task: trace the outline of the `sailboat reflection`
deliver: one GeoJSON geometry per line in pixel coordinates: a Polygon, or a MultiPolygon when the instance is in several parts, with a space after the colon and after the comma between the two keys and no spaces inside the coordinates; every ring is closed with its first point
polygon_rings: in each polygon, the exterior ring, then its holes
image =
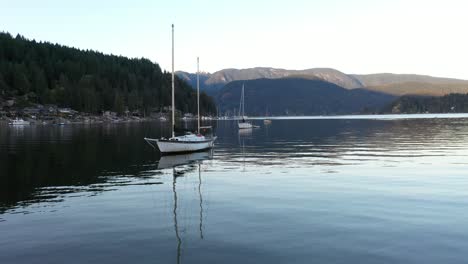
{"type": "Polygon", "coordinates": [[[191,165],[196,164],[198,168],[198,191],[199,209],[200,207],[199,216],[199,227],[200,239],[204,239],[203,230],[203,203],[202,190],[201,165],[204,160],[212,159],[213,154],[212,150],[205,152],[199,152],[182,155],[162,156],[158,164],[159,169],[173,168],[173,183],[172,187],[174,204],[172,214],[173,212],[174,229],[177,243],[176,256],[176,263],[180,263],[182,252],[182,240],[179,229],[178,216],[178,201],[176,184],[177,182],[177,178],[182,176],[186,173],[192,171],[193,167],[188,168],[184,165],[191,165]]]}
{"type": "Polygon", "coordinates": [[[242,163],[242,171],[245,172],[246,170],[245,166],[246,160],[245,146],[246,140],[252,139],[252,134],[251,128],[249,133],[248,130],[250,129],[242,129],[244,130],[239,130],[239,134],[238,138],[239,146],[241,151],[242,163]],[[247,131],[246,133],[242,134],[241,131],[247,131]]]}
{"type": "Polygon", "coordinates": [[[212,159],[213,157],[213,150],[208,150],[210,151],[197,152],[175,155],[169,155],[161,156],[161,157],[158,163],[158,169],[176,168],[177,167],[196,163],[200,161],[212,159]]]}
{"type": "Polygon", "coordinates": [[[247,128],[239,130],[239,136],[252,136],[253,130],[253,128],[247,128]]]}

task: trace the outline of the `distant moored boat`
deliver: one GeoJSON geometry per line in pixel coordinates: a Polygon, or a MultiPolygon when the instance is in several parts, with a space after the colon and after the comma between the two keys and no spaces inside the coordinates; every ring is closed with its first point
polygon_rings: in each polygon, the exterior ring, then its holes
{"type": "Polygon", "coordinates": [[[19,126],[24,125],[28,125],[31,123],[28,121],[26,121],[20,118],[17,118],[12,121],[8,123],[10,124],[8,125],[17,125],[19,126]]]}
{"type": "Polygon", "coordinates": [[[240,102],[239,113],[240,120],[238,122],[238,128],[241,129],[251,129],[255,127],[251,122],[246,121],[245,111],[244,84],[242,86],[240,102]]]}

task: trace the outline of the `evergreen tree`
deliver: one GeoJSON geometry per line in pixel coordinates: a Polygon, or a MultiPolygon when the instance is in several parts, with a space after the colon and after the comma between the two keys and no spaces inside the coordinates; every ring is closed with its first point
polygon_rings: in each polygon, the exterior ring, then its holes
{"type": "Polygon", "coordinates": [[[116,93],[115,96],[114,101],[114,105],[113,110],[118,113],[121,114],[125,111],[125,108],[124,101],[120,93],[116,93]]]}

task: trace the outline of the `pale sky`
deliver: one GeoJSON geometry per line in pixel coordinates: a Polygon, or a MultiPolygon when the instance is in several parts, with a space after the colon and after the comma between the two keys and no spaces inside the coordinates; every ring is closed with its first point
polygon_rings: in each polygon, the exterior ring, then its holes
{"type": "Polygon", "coordinates": [[[70,1],[62,0],[0,0],[0,30],[39,40],[43,40],[84,49],[91,49],[131,57],[144,57],[160,64],[163,69],[171,70],[171,23],[175,24],[176,70],[196,72],[196,57],[200,56],[201,70],[212,72],[226,68],[274,67],[289,69],[302,69],[320,67],[330,67],[344,72],[361,74],[387,72],[398,73],[411,73],[468,79],[468,0],[393,0],[299,0],[265,1],[243,0],[219,1],[135,0],[131,1],[79,0],[70,1]]]}

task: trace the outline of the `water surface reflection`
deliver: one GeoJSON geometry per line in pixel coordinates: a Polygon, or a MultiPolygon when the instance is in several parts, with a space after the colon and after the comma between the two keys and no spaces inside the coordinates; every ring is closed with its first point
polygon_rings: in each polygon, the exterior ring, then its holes
{"type": "Polygon", "coordinates": [[[178,177],[183,177],[185,173],[191,171],[195,166],[198,171],[198,188],[199,210],[199,227],[200,239],[203,240],[203,209],[202,186],[201,166],[201,162],[212,158],[213,152],[211,151],[199,152],[188,154],[162,156],[158,163],[158,168],[163,169],[172,168],[172,172],[173,181],[172,186],[174,206],[173,210],[174,230],[177,242],[176,257],[176,263],[181,263],[182,251],[182,239],[179,231],[178,216],[178,202],[176,182],[178,177]]]}
{"type": "Polygon", "coordinates": [[[463,263],[468,241],[468,216],[464,209],[468,206],[468,180],[466,173],[468,166],[468,119],[422,119],[418,120],[275,120],[267,127],[256,121],[263,128],[239,132],[234,121],[220,121],[213,124],[218,138],[214,152],[202,152],[189,155],[162,157],[143,141],[143,137],[166,135],[170,131],[156,123],[126,124],[103,126],[67,126],[61,127],[33,126],[16,129],[8,127],[0,127],[0,229],[3,240],[0,244],[0,263],[53,263],[74,262],[127,263],[138,259],[143,263],[161,262],[166,263],[309,263],[311,259],[328,263],[463,263]]]}

